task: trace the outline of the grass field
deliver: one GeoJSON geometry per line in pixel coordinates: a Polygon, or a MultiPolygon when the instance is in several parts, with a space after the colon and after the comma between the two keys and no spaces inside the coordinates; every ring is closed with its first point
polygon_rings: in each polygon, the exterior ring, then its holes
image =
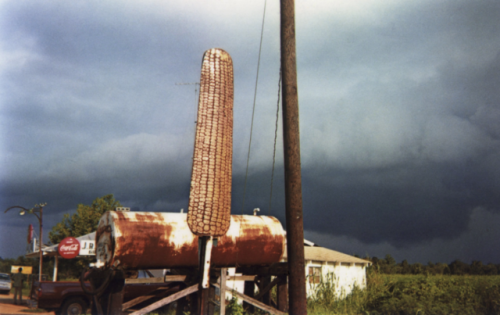
{"type": "Polygon", "coordinates": [[[356,290],[345,299],[341,300],[336,298],[331,292],[332,283],[325,283],[319,288],[315,299],[308,300],[308,307],[309,313],[314,315],[325,314],[417,314],[500,314],[500,276],[463,276],[437,275],[433,276],[415,275],[389,275],[369,273],[368,278],[368,286],[366,290],[356,290]]]}
{"type": "MultiPolygon", "coordinates": [[[[314,299],[308,299],[308,315],[340,314],[347,315],[420,315],[441,314],[446,315],[451,314],[464,315],[500,314],[500,276],[489,276],[423,275],[388,275],[369,272],[368,277],[368,287],[364,290],[355,289],[346,299],[338,299],[334,294],[335,283],[331,281],[322,282],[317,291],[314,299]]],[[[246,315],[241,306],[234,301],[226,309],[226,315],[246,315]]],[[[257,309],[254,314],[268,314],[257,309]]]]}

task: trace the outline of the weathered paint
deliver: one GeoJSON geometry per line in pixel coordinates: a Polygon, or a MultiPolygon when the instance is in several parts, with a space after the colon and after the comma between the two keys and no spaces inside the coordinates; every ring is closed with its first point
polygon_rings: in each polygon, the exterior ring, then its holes
{"type": "MultiPolygon", "coordinates": [[[[100,220],[96,234],[96,251],[97,265],[110,266],[119,266],[126,269],[198,267],[198,237],[191,232],[186,221],[186,213],[120,212],[110,211],[105,213],[100,220]]],[[[268,265],[280,261],[284,252],[285,240],[284,231],[280,223],[276,218],[267,216],[254,216],[232,215],[230,219],[230,226],[226,234],[217,238],[217,246],[213,246],[211,262],[212,266],[221,267],[228,267],[252,265],[268,265]]]]}
{"type": "Polygon", "coordinates": [[[201,283],[201,287],[205,289],[209,288],[210,284],[210,274],[211,260],[211,256],[213,245],[213,237],[205,237],[207,236],[199,238],[199,246],[202,246],[202,249],[198,251],[201,256],[200,268],[202,267],[203,269],[201,283]]]}
{"type": "Polygon", "coordinates": [[[335,263],[323,261],[305,261],[306,266],[305,271],[307,287],[307,297],[312,297],[316,294],[319,283],[314,283],[313,279],[311,279],[310,268],[318,268],[319,274],[322,278],[323,281],[330,281],[335,284],[333,292],[337,298],[343,299],[351,293],[356,286],[359,289],[366,289],[366,265],[358,264],[353,264],[335,263]]]}

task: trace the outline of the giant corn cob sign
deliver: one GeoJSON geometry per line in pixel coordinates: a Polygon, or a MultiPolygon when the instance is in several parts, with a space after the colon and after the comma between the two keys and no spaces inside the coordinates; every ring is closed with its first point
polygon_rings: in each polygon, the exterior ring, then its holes
{"type": "Polygon", "coordinates": [[[191,186],[187,219],[188,225],[191,231],[198,236],[223,236],[229,228],[230,220],[231,192],[232,164],[233,105],[233,67],[231,58],[228,53],[221,49],[210,49],[204,53],[201,73],[200,92],[191,182],[191,186]]]}

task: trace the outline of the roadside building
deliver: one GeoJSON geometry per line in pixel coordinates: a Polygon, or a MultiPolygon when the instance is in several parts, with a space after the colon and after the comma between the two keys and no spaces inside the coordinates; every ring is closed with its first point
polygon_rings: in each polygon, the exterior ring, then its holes
{"type": "MultiPolygon", "coordinates": [[[[306,287],[307,297],[313,296],[321,281],[330,281],[335,288],[336,297],[345,298],[356,287],[361,289],[365,289],[367,284],[366,272],[366,268],[372,264],[370,261],[359,258],[330,249],[318,246],[312,242],[304,240],[305,273],[306,275],[306,287]]],[[[241,293],[244,291],[244,281],[228,281],[227,286],[241,293]]],[[[235,268],[229,268],[227,273],[231,276],[235,275],[235,268]]],[[[286,246],[282,262],[287,262],[286,246]]],[[[226,292],[226,299],[230,299],[232,296],[230,292],[226,292]]]]}
{"type": "MultiPolygon", "coordinates": [[[[80,245],[79,253],[77,257],[82,257],[95,256],[95,232],[94,232],[75,238],[79,241],[80,245]]],[[[56,281],[57,277],[59,259],[62,256],[58,253],[58,249],[59,243],[54,245],[48,246],[43,245],[42,249],[42,253],[44,257],[53,257],[54,259],[53,281],[56,281]]],[[[25,256],[28,258],[39,258],[39,250],[38,246],[30,246],[25,256]]]]}
{"type": "MultiPolygon", "coordinates": [[[[355,287],[362,289],[366,288],[366,269],[372,262],[359,258],[326,248],[317,246],[305,239],[304,253],[307,293],[308,298],[313,295],[321,281],[331,281],[335,288],[336,295],[342,298],[350,294],[355,287]]],[[[286,251],[282,261],[287,261],[286,251]]]]}

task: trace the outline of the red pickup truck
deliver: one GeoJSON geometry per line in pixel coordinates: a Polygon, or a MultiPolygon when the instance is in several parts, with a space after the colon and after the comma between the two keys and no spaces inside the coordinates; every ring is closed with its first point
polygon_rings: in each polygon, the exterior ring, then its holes
{"type": "MultiPolygon", "coordinates": [[[[79,281],[61,281],[55,282],[45,281],[39,282],[34,280],[30,294],[31,302],[33,307],[45,309],[51,311],[55,311],[56,314],[68,315],[73,314],[85,314],[92,302],[92,297],[83,292],[79,281]]],[[[173,282],[169,283],[157,282],[159,280],[153,277],[152,283],[130,283],[126,281],[124,289],[124,305],[127,304],[126,308],[139,305],[139,303],[151,302],[152,299],[162,298],[177,292],[181,289],[181,282],[173,282]],[[138,304],[130,303],[133,299],[138,304]]],[[[87,284],[90,290],[90,284],[86,283],[87,284]]]]}

